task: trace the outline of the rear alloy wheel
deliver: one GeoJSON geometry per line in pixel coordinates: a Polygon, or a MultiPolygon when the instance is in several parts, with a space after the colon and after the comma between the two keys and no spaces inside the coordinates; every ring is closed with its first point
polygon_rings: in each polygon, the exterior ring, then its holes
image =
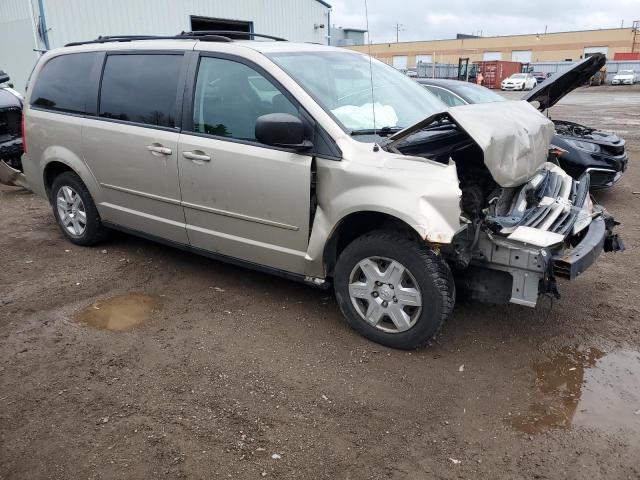
{"type": "Polygon", "coordinates": [[[57,223],[64,235],[72,242],[79,245],[93,245],[102,241],[106,238],[108,231],[103,225],[94,202],[87,188],[80,178],[76,173],[67,171],[54,178],[50,192],[50,199],[57,223]]]}
{"type": "Polygon", "coordinates": [[[64,185],[60,187],[56,196],[56,205],[61,225],[66,231],[70,235],[78,237],[82,236],[86,228],[87,219],[85,207],[79,194],[70,186],[64,185]]]}
{"type": "Polygon", "coordinates": [[[436,335],[452,311],[455,300],[455,289],[451,273],[445,261],[427,245],[420,242],[403,233],[380,231],[363,235],[348,245],[339,257],[334,274],[334,285],[337,301],[349,325],[371,340],[393,348],[411,349],[421,346],[436,335]]]}

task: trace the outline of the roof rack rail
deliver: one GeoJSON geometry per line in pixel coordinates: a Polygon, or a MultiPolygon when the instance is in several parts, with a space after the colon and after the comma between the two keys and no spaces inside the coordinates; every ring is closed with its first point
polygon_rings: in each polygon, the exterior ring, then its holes
{"type": "Polygon", "coordinates": [[[100,36],[93,40],[73,42],[66,44],[65,47],[100,43],[123,42],[127,42],[141,40],[157,40],[180,39],[191,39],[203,41],[232,42],[231,38],[220,35],[211,34],[199,35],[182,34],[178,35],[165,36],[145,35],[120,35],[100,36]]]}
{"type": "Polygon", "coordinates": [[[204,30],[202,31],[193,31],[187,32],[183,31],[179,36],[195,37],[199,37],[205,35],[214,35],[225,36],[229,35],[238,36],[245,36],[255,38],[255,37],[262,38],[270,39],[276,41],[288,41],[283,38],[270,35],[255,33],[251,32],[237,31],[213,30],[204,30]]]}
{"type": "Polygon", "coordinates": [[[197,30],[194,32],[181,32],[179,36],[195,37],[199,37],[205,35],[220,35],[225,36],[229,35],[250,37],[267,38],[270,40],[274,40],[277,42],[286,42],[287,38],[275,37],[272,35],[266,35],[262,33],[244,32],[237,30],[197,30]]]}
{"type": "Polygon", "coordinates": [[[178,39],[193,39],[202,41],[225,42],[233,42],[233,39],[226,35],[266,38],[276,41],[286,41],[286,39],[274,36],[249,32],[237,31],[209,30],[211,31],[196,31],[186,32],[184,31],[177,35],[167,36],[145,35],[118,35],[100,36],[93,40],[67,43],[65,47],[99,43],[126,42],[141,40],[155,40],[178,39]]]}

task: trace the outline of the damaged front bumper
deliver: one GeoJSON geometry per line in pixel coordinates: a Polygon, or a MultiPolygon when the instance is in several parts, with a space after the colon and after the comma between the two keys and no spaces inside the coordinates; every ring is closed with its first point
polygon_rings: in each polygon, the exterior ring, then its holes
{"type": "Polygon", "coordinates": [[[467,268],[457,272],[456,283],[461,292],[474,300],[493,304],[513,303],[535,308],[539,295],[548,294],[558,296],[556,277],[573,280],[595,262],[602,251],[623,251],[624,247],[622,240],[612,231],[616,222],[603,211],[598,217],[593,219],[574,246],[540,247],[514,243],[498,238],[486,232],[481,232],[477,244],[477,249],[467,268]]]}
{"type": "Polygon", "coordinates": [[[593,220],[584,236],[576,246],[570,249],[555,255],[553,258],[552,268],[555,275],[572,280],[582,273],[593,264],[602,251],[609,252],[613,252],[624,251],[625,248],[621,238],[613,230],[617,223],[613,218],[603,211],[599,217],[593,220]]]}
{"type": "Polygon", "coordinates": [[[468,225],[454,240],[453,264],[458,267],[458,286],[462,293],[469,293],[472,299],[492,303],[514,303],[535,308],[539,296],[545,294],[557,295],[556,276],[572,280],[582,273],[595,261],[602,251],[623,251],[624,246],[621,240],[613,231],[617,223],[601,206],[591,206],[588,195],[589,185],[589,175],[584,175],[580,180],[567,183],[568,175],[549,165],[512,196],[510,208],[501,215],[491,214],[489,209],[483,222],[468,225]]]}

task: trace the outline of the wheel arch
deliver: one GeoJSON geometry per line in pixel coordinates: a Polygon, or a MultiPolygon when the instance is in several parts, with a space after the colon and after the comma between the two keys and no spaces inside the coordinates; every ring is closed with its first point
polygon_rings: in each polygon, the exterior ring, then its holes
{"type": "Polygon", "coordinates": [[[42,169],[42,180],[47,198],[50,197],[51,186],[56,177],[62,173],[69,171],[78,175],[89,191],[97,206],[99,198],[97,198],[100,192],[100,188],[98,183],[92,173],[83,161],[74,155],[70,159],[68,155],[51,155],[47,160],[42,169]]]}
{"type": "Polygon", "coordinates": [[[361,236],[372,231],[379,230],[383,230],[396,231],[404,233],[420,242],[424,242],[416,230],[409,224],[397,216],[391,214],[378,211],[367,210],[361,211],[353,212],[345,216],[338,222],[328,238],[323,251],[323,260],[325,275],[328,277],[332,277],[339,255],[352,241],[361,236]]]}
{"type": "Polygon", "coordinates": [[[58,161],[50,161],[45,167],[43,171],[43,182],[45,190],[47,197],[50,197],[52,185],[56,177],[65,172],[72,172],[77,173],[70,166],[65,163],[58,161]]]}

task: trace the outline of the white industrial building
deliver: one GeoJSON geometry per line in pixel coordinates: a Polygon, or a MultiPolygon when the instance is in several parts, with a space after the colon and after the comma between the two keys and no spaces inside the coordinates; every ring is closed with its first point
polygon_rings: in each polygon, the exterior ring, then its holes
{"type": "Polygon", "coordinates": [[[23,91],[28,77],[39,54],[36,50],[47,50],[63,46],[70,42],[93,39],[101,35],[174,35],[182,31],[203,30],[234,30],[267,34],[301,42],[330,43],[329,32],[331,5],[322,0],[0,0],[0,70],[5,70],[11,77],[16,89],[23,91]]]}

